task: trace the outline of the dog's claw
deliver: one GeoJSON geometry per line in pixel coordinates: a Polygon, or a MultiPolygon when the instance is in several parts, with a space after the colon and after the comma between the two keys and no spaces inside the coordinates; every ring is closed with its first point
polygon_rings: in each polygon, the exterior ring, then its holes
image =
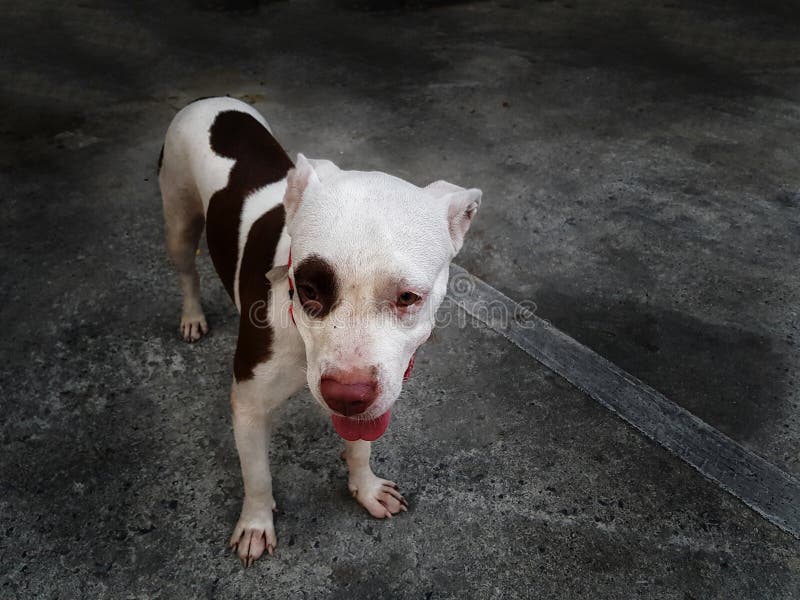
{"type": "Polygon", "coordinates": [[[402,495],[397,489],[396,486],[385,486],[385,493],[387,493],[396,499],[402,504],[406,502],[402,495]]]}
{"type": "Polygon", "coordinates": [[[376,477],[372,472],[352,474],[349,486],[352,494],[367,511],[376,518],[390,518],[400,512],[406,512],[408,504],[398,489],[396,483],[376,477]]]}
{"type": "Polygon", "coordinates": [[[183,340],[188,343],[192,343],[197,341],[207,334],[209,330],[207,323],[203,314],[198,315],[185,315],[181,317],[180,333],[183,340]]]}
{"type": "Polygon", "coordinates": [[[271,518],[266,521],[256,524],[251,521],[246,523],[243,517],[237,525],[229,543],[229,548],[236,553],[244,568],[248,568],[266,552],[271,556],[273,555],[277,544],[274,528],[271,518]]]}

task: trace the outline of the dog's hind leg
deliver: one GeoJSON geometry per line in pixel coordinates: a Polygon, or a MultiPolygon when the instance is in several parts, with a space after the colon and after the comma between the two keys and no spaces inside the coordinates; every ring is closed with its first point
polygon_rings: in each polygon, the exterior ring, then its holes
{"type": "Polygon", "coordinates": [[[195,342],[208,332],[208,327],[201,304],[199,275],[197,271],[195,262],[198,245],[205,223],[204,208],[197,190],[182,181],[178,173],[174,173],[175,166],[170,164],[170,156],[165,156],[159,174],[159,180],[162,196],[164,214],[167,252],[178,272],[180,285],[183,296],[183,305],[180,326],[180,333],[185,342],[195,342]]]}

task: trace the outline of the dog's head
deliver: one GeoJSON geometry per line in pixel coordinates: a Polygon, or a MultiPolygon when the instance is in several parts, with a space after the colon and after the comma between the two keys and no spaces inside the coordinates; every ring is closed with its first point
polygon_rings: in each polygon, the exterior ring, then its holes
{"type": "Polygon", "coordinates": [[[441,181],[422,188],[381,172],[342,171],[329,161],[307,159],[299,154],[295,168],[289,172],[284,202],[288,232],[291,238],[292,264],[288,275],[294,284],[293,307],[296,325],[306,347],[308,384],[314,397],[332,412],[337,432],[347,439],[374,439],[380,436],[388,423],[390,409],[398,397],[417,348],[428,339],[433,327],[436,311],[445,296],[450,262],[460,249],[481,200],[481,190],[463,188],[441,181]]]}

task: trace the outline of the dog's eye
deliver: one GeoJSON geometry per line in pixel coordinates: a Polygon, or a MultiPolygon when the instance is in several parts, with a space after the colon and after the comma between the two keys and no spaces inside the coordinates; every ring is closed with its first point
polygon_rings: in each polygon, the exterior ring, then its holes
{"type": "Polygon", "coordinates": [[[318,317],[324,309],[318,292],[314,286],[307,284],[299,284],[297,287],[300,301],[305,312],[314,318],[318,317]]]}
{"type": "Polygon", "coordinates": [[[413,292],[407,291],[398,295],[396,302],[397,307],[407,307],[416,304],[421,298],[421,296],[413,292]]]}
{"type": "Polygon", "coordinates": [[[300,284],[297,289],[302,301],[318,301],[318,295],[316,290],[313,286],[305,284],[300,284]]]}

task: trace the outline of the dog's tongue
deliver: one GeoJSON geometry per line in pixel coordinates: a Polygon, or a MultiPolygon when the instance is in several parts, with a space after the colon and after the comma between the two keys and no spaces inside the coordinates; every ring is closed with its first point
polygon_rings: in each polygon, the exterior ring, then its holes
{"type": "Polygon", "coordinates": [[[355,441],[360,439],[368,441],[374,441],[383,435],[389,424],[391,411],[387,411],[382,415],[373,420],[358,420],[334,414],[332,416],[333,425],[337,433],[344,439],[350,441],[355,441]]]}
{"type": "MultiPolygon", "coordinates": [[[[386,430],[390,421],[391,411],[387,411],[382,415],[372,420],[357,420],[335,414],[331,415],[334,428],[339,435],[346,440],[351,441],[356,441],[360,439],[368,441],[374,441],[381,437],[386,430]]],[[[413,369],[414,363],[414,355],[412,355],[403,377],[404,382],[408,380],[413,369]]]]}

